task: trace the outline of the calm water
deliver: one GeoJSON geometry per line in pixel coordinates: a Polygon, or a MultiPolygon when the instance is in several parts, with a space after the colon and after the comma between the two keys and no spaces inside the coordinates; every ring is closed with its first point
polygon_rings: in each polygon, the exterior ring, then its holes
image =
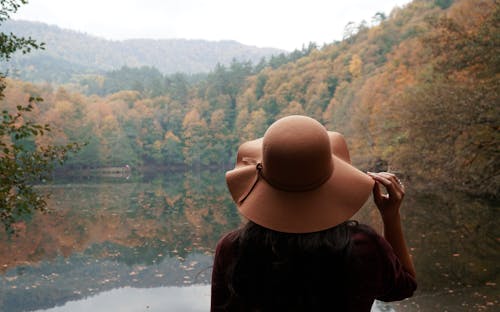
{"type": "MultiPolygon", "coordinates": [[[[0,311],[208,311],[210,298],[210,278],[214,245],[223,233],[238,226],[241,222],[226,190],[222,172],[214,172],[162,174],[155,177],[116,177],[59,181],[41,187],[42,191],[53,193],[48,203],[54,212],[47,215],[36,215],[19,227],[19,236],[9,239],[0,233],[0,311]]],[[[404,227],[417,268],[419,288],[414,298],[398,303],[386,304],[377,302],[372,311],[499,311],[499,285],[500,236],[498,216],[498,203],[450,193],[433,194],[410,191],[404,205],[404,227]]],[[[361,210],[355,218],[380,230],[381,223],[373,205],[369,204],[361,210]]]]}

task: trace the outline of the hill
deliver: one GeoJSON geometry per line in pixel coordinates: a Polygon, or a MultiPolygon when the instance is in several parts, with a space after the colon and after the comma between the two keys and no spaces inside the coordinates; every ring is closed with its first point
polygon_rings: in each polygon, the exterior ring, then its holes
{"type": "MultiPolygon", "coordinates": [[[[498,197],[500,188],[500,162],[498,157],[500,113],[498,102],[500,63],[500,7],[494,0],[415,0],[402,8],[398,8],[371,27],[361,23],[342,41],[321,48],[313,47],[296,58],[275,59],[257,68],[252,68],[246,63],[232,62],[230,66],[218,66],[202,80],[194,84],[186,84],[181,77],[152,80],[151,85],[163,83],[159,89],[146,87],[146,76],[142,86],[130,79],[128,90],[106,88],[106,78],[96,83],[105,90],[88,96],[67,89],[10,80],[4,102],[7,107],[14,107],[26,98],[26,93],[42,96],[45,101],[36,108],[36,117],[55,126],[52,136],[39,139],[52,142],[88,141],[86,148],[67,164],[78,168],[129,165],[136,166],[158,165],[167,166],[222,166],[233,162],[237,145],[246,140],[260,137],[272,122],[285,115],[304,114],[316,118],[330,129],[343,133],[346,137],[354,164],[365,170],[387,170],[398,173],[412,187],[431,188],[435,191],[448,188],[473,194],[498,197]]],[[[122,79],[138,74],[127,69],[114,75],[122,79]]],[[[144,75],[158,76],[154,71],[143,70],[144,75]]]]}
{"type": "Polygon", "coordinates": [[[157,68],[164,74],[172,74],[178,72],[190,74],[207,72],[213,69],[217,63],[228,65],[234,59],[241,61],[250,61],[255,64],[262,59],[285,52],[278,49],[257,47],[244,45],[235,41],[215,41],[175,39],[156,40],[144,39],[117,41],[108,40],[42,23],[16,20],[10,20],[0,26],[0,31],[7,33],[11,32],[19,36],[36,38],[39,42],[45,42],[45,51],[34,51],[29,54],[15,56],[9,66],[14,69],[11,75],[25,80],[36,81],[68,82],[74,75],[93,74],[119,69],[123,66],[134,67],[148,66],[157,68]]]}

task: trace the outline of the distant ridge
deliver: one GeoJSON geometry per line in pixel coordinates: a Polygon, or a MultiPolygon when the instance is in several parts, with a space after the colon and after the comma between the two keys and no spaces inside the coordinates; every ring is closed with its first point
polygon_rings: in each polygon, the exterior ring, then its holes
{"type": "Polygon", "coordinates": [[[181,72],[190,74],[208,72],[214,68],[217,63],[227,65],[234,59],[241,61],[250,61],[256,65],[263,57],[268,58],[272,55],[277,55],[286,51],[272,48],[261,48],[246,45],[233,41],[217,41],[174,39],[136,39],[120,41],[108,40],[87,34],[43,23],[17,20],[9,20],[0,26],[0,31],[26,37],[31,37],[46,44],[46,51],[36,51],[27,55],[19,55],[13,58],[8,66],[15,69],[13,75],[27,80],[36,81],[45,80],[59,82],[66,81],[75,75],[97,73],[117,69],[123,66],[135,67],[148,66],[157,68],[164,74],[169,74],[181,72]]]}

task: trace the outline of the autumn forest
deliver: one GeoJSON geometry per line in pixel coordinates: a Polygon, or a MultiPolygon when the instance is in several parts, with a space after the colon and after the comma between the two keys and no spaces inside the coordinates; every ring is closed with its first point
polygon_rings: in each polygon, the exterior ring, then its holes
{"type": "Polygon", "coordinates": [[[498,152],[500,115],[498,101],[500,64],[499,5],[495,0],[466,0],[450,1],[416,0],[404,7],[394,9],[389,16],[377,15],[371,24],[363,23],[346,25],[344,40],[320,47],[312,43],[301,51],[273,56],[258,63],[235,61],[226,65],[217,65],[211,72],[201,75],[165,74],[153,67],[124,67],[80,80],[60,84],[36,83],[8,78],[2,105],[12,109],[32,96],[44,98],[27,117],[52,127],[51,133],[26,143],[34,148],[42,144],[86,143],[84,147],[69,159],[61,169],[65,171],[130,165],[134,170],[153,166],[166,168],[221,167],[233,163],[237,145],[244,141],[262,136],[266,128],[278,118],[291,114],[305,114],[317,119],[330,129],[343,133],[349,144],[354,165],[365,170],[390,170],[398,172],[409,183],[423,187],[440,187],[497,197],[500,186],[498,152]]]}

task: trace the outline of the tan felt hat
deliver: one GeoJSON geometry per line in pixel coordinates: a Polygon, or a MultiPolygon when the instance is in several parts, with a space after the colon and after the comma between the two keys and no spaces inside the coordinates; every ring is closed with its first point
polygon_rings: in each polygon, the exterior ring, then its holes
{"type": "Polygon", "coordinates": [[[226,181],[230,192],[241,214],[250,220],[264,227],[281,232],[294,233],[306,233],[324,230],[339,224],[351,218],[363,205],[368,198],[373,188],[374,180],[350,164],[349,152],[343,136],[336,132],[327,131],[318,121],[306,116],[292,115],[278,120],[269,127],[262,138],[246,142],[239,147],[235,169],[226,172],[226,181]]]}

